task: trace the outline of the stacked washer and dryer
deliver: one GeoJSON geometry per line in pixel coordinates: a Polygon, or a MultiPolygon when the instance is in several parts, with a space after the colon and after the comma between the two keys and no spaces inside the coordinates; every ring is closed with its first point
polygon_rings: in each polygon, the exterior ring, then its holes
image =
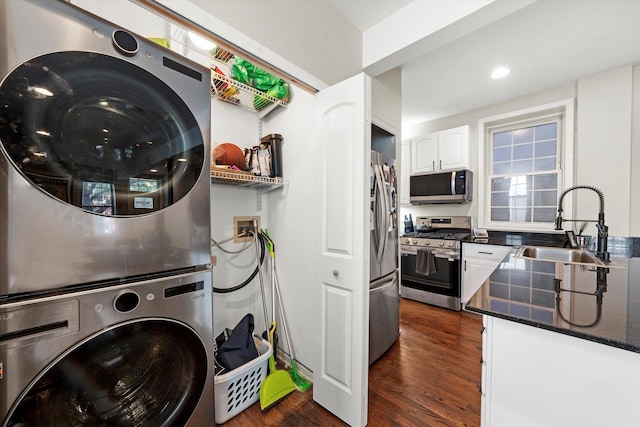
{"type": "Polygon", "coordinates": [[[0,426],[116,425],[121,426],[201,426],[214,424],[212,315],[210,257],[210,96],[209,70],[63,1],[3,0],[0,4],[0,170],[0,426]]]}

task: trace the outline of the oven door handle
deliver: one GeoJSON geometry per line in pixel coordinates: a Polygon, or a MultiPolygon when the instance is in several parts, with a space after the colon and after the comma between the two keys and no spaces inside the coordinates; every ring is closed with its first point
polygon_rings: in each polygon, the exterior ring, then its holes
{"type": "Polygon", "coordinates": [[[442,252],[440,253],[434,253],[434,257],[436,258],[440,258],[452,260],[459,259],[459,254],[456,252],[442,252]]]}
{"type": "MultiPolygon", "coordinates": [[[[460,259],[460,254],[456,251],[433,251],[434,258],[446,259],[453,260],[460,259]]],[[[401,256],[417,256],[417,248],[405,249],[407,248],[401,248],[401,256]]]]}

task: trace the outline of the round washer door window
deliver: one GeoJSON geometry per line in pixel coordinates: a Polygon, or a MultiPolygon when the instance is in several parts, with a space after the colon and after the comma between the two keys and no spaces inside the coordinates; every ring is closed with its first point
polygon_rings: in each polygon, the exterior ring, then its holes
{"type": "Polygon", "coordinates": [[[126,324],[104,332],[80,345],[44,372],[42,376],[30,386],[8,418],[7,427],[28,426],[116,426],[120,427],[141,426],[184,426],[198,404],[207,376],[207,354],[199,338],[192,330],[178,323],[160,320],[147,320],[126,324]]]}
{"type": "Polygon", "coordinates": [[[170,206],[185,196],[194,185],[202,172],[204,161],[204,144],[201,131],[191,111],[174,90],[152,74],[133,64],[110,56],[95,53],[71,51],[43,55],[23,63],[8,74],[0,86],[0,145],[16,167],[25,177],[43,191],[60,200],[97,214],[126,216],[145,214],[170,206]]]}

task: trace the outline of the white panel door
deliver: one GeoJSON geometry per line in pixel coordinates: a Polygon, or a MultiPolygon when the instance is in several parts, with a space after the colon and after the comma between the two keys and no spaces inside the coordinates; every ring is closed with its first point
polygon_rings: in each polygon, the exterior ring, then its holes
{"type": "Polygon", "coordinates": [[[364,74],[360,74],[316,94],[314,134],[314,141],[318,149],[319,177],[321,181],[319,222],[313,225],[317,250],[314,256],[316,263],[313,297],[317,308],[312,333],[319,337],[319,350],[313,370],[314,400],[352,426],[365,426],[367,421],[368,367],[369,227],[370,109],[370,78],[364,74]]]}

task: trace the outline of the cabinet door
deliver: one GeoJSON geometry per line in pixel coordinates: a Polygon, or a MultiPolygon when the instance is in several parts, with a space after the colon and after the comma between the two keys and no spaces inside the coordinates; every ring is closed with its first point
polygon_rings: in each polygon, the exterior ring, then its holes
{"type": "Polygon", "coordinates": [[[436,167],[441,170],[464,168],[468,168],[469,130],[469,126],[463,126],[439,132],[439,139],[438,148],[439,158],[436,167]]]}
{"type": "Polygon", "coordinates": [[[557,427],[636,426],[640,417],[638,398],[640,394],[640,356],[634,352],[498,318],[489,317],[486,360],[487,366],[481,426],[486,427],[557,427]]]}
{"type": "Polygon", "coordinates": [[[487,427],[491,426],[489,398],[490,385],[489,380],[491,377],[491,371],[492,365],[489,363],[492,352],[491,353],[492,337],[492,329],[490,326],[490,316],[482,315],[483,321],[482,333],[481,382],[480,393],[481,391],[481,427],[487,427]]]}
{"type": "Polygon", "coordinates": [[[411,139],[411,174],[430,172],[437,170],[439,162],[437,158],[438,154],[438,134],[436,133],[418,137],[411,139]]]}
{"type": "Polygon", "coordinates": [[[461,302],[465,305],[495,270],[497,264],[493,262],[484,261],[469,259],[465,259],[463,263],[462,286],[462,293],[461,302]]]}
{"type": "Polygon", "coordinates": [[[495,245],[468,243],[463,243],[462,292],[461,303],[466,304],[469,300],[496,269],[500,263],[510,251],[512,247],[495,245]]]}

